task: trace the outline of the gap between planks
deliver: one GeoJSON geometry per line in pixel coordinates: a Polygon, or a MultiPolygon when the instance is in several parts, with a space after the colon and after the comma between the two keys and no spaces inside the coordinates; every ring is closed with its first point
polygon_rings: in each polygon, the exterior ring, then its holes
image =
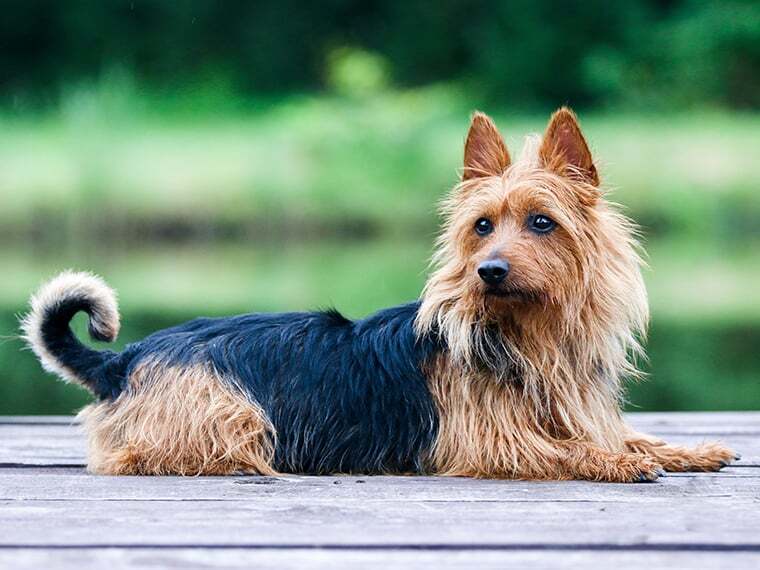
{"type": "Polygon", "coordinates": [[[485,543],[382,543],[350,544],[313,542],[315,543],[249,543],[224,544],[212,543],[197,543],[193,544],[167,543],[144,544],[140,543],[126,543],[100,544],[96,543],[64,544],[0,544],[0,550],[68,550],[91,549],[133,549],[156,550],[176,549],[189,550],[289,550],[384,551],[549,551],[640,552],[743,552],[760,553],[760,544],[746,543],[729,544],[717,543],[638,543],[622,544],[600,543],[518,543],[503,544],[485,543]]]}

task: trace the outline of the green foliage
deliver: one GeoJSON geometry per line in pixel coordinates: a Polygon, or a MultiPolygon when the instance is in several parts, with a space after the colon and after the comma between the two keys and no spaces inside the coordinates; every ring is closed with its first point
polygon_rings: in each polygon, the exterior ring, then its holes
{"type": "Polygon", "coordinates": [[[675,5],[670,18],[653,26],[638,47],[639,66],[630,70],[622,85],[631,95],[631,100],[638,99],[641,104],[678,107],[708,103],[743,108],[757,108],[760,104],[760,74],[757,67],[760,62],[760,4],[751,0],[708,1],[704,0],[692,0],[675,5]],[[657,89],[651,90],[648,85],[650,78],[657,80],[657,89]]]}
{"type": "Polygon", "coordinates": [[[327,88],[341,92],[374,91],[391,77],[400,88],[443,82],[462,82],[474,97],[513,108],[545,108],[568,102],[576,107],[620,104],[679,108],[684,105],[709,104],[756,108],[760,102],[760,4],[752,0],[636,0],[615,3],[604,0],[517,0],[447,1],[403,0],[352,2],[283,0],[207,2],[196,0],[73,0],[5,0],[0,25],[3,49],[0,53],[0,97],[18,109],[28,106],[50,106],[69,85],[93,83],[113,68],[130,70],[139,84],[169,94],[180,86],[213,86],[231,94],[254,95],[310,92],[327,88]]]}
{"type": "Polygon", "coordinates": [[[327,69],[327,84],[335,93],[353,97],[365,97],[379,92],[388,87],[388,72],[386,63],[379,55],[360,50],[345,48],[340,48],[329,54],[327,69]]]}

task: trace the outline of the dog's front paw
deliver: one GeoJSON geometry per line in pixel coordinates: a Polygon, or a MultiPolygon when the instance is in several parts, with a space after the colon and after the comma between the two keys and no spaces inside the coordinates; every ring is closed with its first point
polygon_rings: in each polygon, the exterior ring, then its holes
{"type": "Polygon", "coordinates": [[[666,476],[666,471],[658,466],[653,469],[648,469],[642,470],[639,474],[638,478],[635,482],[651,482],[655,481],[660,477],[666,476]]]}
{"type": "Polygon", "coordinates": [[[613,467],[608,480],[614,482],[631,482],[635,483],[642,482],[651,482],[656,481],[659,477],[667,475],[665,471],[660,464],[646,457],[625,454],[621,456],[613,467]]]}
{"type": "Polygon", "coordinates": [[[662,466],[657,463],[650,460],[644,460],[639,462],[635,468],[637,471],[635,478],[630,482],[651,482],[655,481],[660,477],[664,477],[666,473],[662,466]]]}
{"type": "Polygon", "coordinates": [[[687,471],[717,471],[741,459],[741,456],[731,449],[717,442],[706,442],[693,449],[682,458],[687,471]]]}

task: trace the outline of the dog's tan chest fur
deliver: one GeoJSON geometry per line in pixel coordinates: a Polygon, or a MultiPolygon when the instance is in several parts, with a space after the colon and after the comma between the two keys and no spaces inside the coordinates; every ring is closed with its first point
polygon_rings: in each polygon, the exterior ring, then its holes
{"type": "Polygon", "coordinates": [[[566,441],[581,440],[610,452],[624,451],[623,425],[615,401],[603,402],[581,397],[576,406],[598,406],[596,410],[573,410],[570,416],[563,402],[553,401],[559,394],[546,393],[538,398],[527,391],[524,383],[518,380],[499,379],[487,372],[469,372],[442,354],[429,369],[429,385],[439,412],[439,431],[430,462],[436,472],[454,475],[494,478],[520,478],[547,479],[567,478],[568,474],[562,464],[563,446],[566,441]],[[602,424],[608,424],[598,433],[584,432],[580,420],[593,412],[602,424]]]}

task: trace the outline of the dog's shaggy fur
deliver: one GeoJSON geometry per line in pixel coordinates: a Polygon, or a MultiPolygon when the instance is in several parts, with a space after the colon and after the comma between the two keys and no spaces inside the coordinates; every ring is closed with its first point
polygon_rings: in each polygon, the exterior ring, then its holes
{"type": "Polygon", "coordinates": [[[573,112],[561,108],[551,119],[543,138],[529,137],[519,159],[513,162],[495,125],[486,115],[475,113],[466,142],[462,179],[443,204],[444,228],[434,258],[435,269],[419,302],[386,310],[354,323],[334,311],[201,319],[154,334],[119,353],[94,351],[78,342],[69,329],[69,321],[79,309],[90,313],[90,333],[99,340],[113,340],[119,325],[114,293],[99,279],[89,274],[64,273],[32,297],[32,310],[22,324],[27,339],[47,370],[88,387],[99,400],[82,412],[90,440],[90,470],[108,474],[321,473],[431,473],[495,478],[582,479],[625,482],[654,480],[666,470],[717,470],[737,457],[733,451],[713,442],[694,448],[674,447],[628,428],[620,411],[623,380],[638,375],[635,363],[647,325],[648,308],[634,228],[605,198],[591,154],[573,112]],[[488,263],[500,263],[499,279],[482,272],[488,263]]]}

